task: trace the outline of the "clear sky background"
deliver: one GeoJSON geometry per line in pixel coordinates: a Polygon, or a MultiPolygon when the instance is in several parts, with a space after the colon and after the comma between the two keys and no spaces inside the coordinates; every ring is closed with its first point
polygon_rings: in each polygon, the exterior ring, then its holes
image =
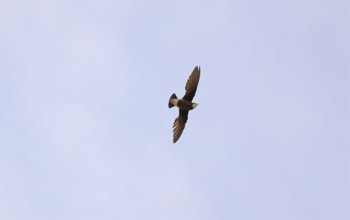
{"type": "Polygon", "coordinates": [[[179,1],[152,0],[148,1],[111,0],[91,1],[9,1],[1,0],[0,8],[0,219],[13,220],[31,219],[35,220],[60,219],[185,220],[200,219],[281,220],[350,219],[350,4],[349,0],[304,0],[282,1],[275,0],[179,1]],[[190,115],[183,135],[176,144],[172,144],[172,124],[178,113],[177,109],[168,109],[167,102],[173,92],[182,97],[187,78],[197,64],[203,70],[194,101],[200,104],[190,115]]]}

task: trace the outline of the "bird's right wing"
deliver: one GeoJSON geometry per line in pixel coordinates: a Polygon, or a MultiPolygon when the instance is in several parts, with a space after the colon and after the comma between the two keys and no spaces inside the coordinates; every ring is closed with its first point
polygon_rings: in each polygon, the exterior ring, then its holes
{"type": "Polygon", "coordinates": [[[191,74],[188,79],[185,87],[186,93],[184,97],[182,98],[188,101],[192,101],[192,100],[195,95],[199,81],[200,77],[200,67],[198,66],[196,66],[191,74]]]}
{"type": "Polygon", "coordinates": [[[173,143],[176,143],[181,136],[182,133],[185,127],[186,121],[187,123],[188,115],[188,111],[186,110],[181,110],[180,108],[179,112],[179,116],[175,119],[173,126],[173,143]]]}

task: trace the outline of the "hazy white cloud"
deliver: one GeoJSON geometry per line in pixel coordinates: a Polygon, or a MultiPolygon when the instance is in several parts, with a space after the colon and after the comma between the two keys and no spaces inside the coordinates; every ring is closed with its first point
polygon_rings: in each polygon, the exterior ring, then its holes
{"type": "Polygon", "coordinates": [[[342,1],[326,2],[227,1],[212,2],[208,1],[159,1],[141,2],[119,1],[30,1],[10,1],[0,7],[0,98],[2,105],[0,112],[0,218],[7,219],[248,219],[349,219],[347,205],[350,200],[348,139],[349,117],[348,41],[349,31],[346,27],[347,3],[342,1]],[[179,112],[167,108],[167,99],[174,92],[181,96],[188,76],[195,65],[202,65],[202,75],[195,100],[200,106],[190,114],[184,134],[176,145],[172,144],[172,123],[179,112]]]}

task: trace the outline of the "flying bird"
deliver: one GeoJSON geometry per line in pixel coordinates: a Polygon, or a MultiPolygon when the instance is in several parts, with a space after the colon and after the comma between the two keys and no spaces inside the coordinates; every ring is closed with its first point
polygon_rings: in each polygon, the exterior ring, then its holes
{"type": "Polygon", "coordinates": [[[173,143],[176,143],[180,137],[185,127],[186,121],[187,123],[188,115],[189,111],[192,110],[198,106],[198,104],[192,102],[193,98],[195,95],[199,81],[200,77],[200,67],[196,66],[189,77],[186,84],[185,88],[186,92],[182,99],[178,99],[175,93],[171,95],[171,96],[168,103],[168,107],[171,108],[175,106],[179,107],[179,115],[175,120],[173,126],[173,143]]]}

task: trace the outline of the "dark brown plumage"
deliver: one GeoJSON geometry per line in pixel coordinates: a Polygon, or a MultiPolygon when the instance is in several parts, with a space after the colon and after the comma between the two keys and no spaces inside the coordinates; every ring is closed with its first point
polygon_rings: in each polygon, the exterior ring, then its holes
{"type": "Polygon", "coordinates": [[[182,99],[178,99],[174,93],[170,98],[168,104],[169,108],[176,106],[179,108],[179,115],[175,120],[173,126],[173,143],[176,143],[180,137],[185,127],[186,121],[187,123],[188,115],[189,111],[192,110],[197,107],[198,104],[194,103],[192,103],[193,97],[195,96],[200,77],[200,67],[196,66],[189,77],[186,84],[185,88],[186,92],[183,98],[182,99]]]}

